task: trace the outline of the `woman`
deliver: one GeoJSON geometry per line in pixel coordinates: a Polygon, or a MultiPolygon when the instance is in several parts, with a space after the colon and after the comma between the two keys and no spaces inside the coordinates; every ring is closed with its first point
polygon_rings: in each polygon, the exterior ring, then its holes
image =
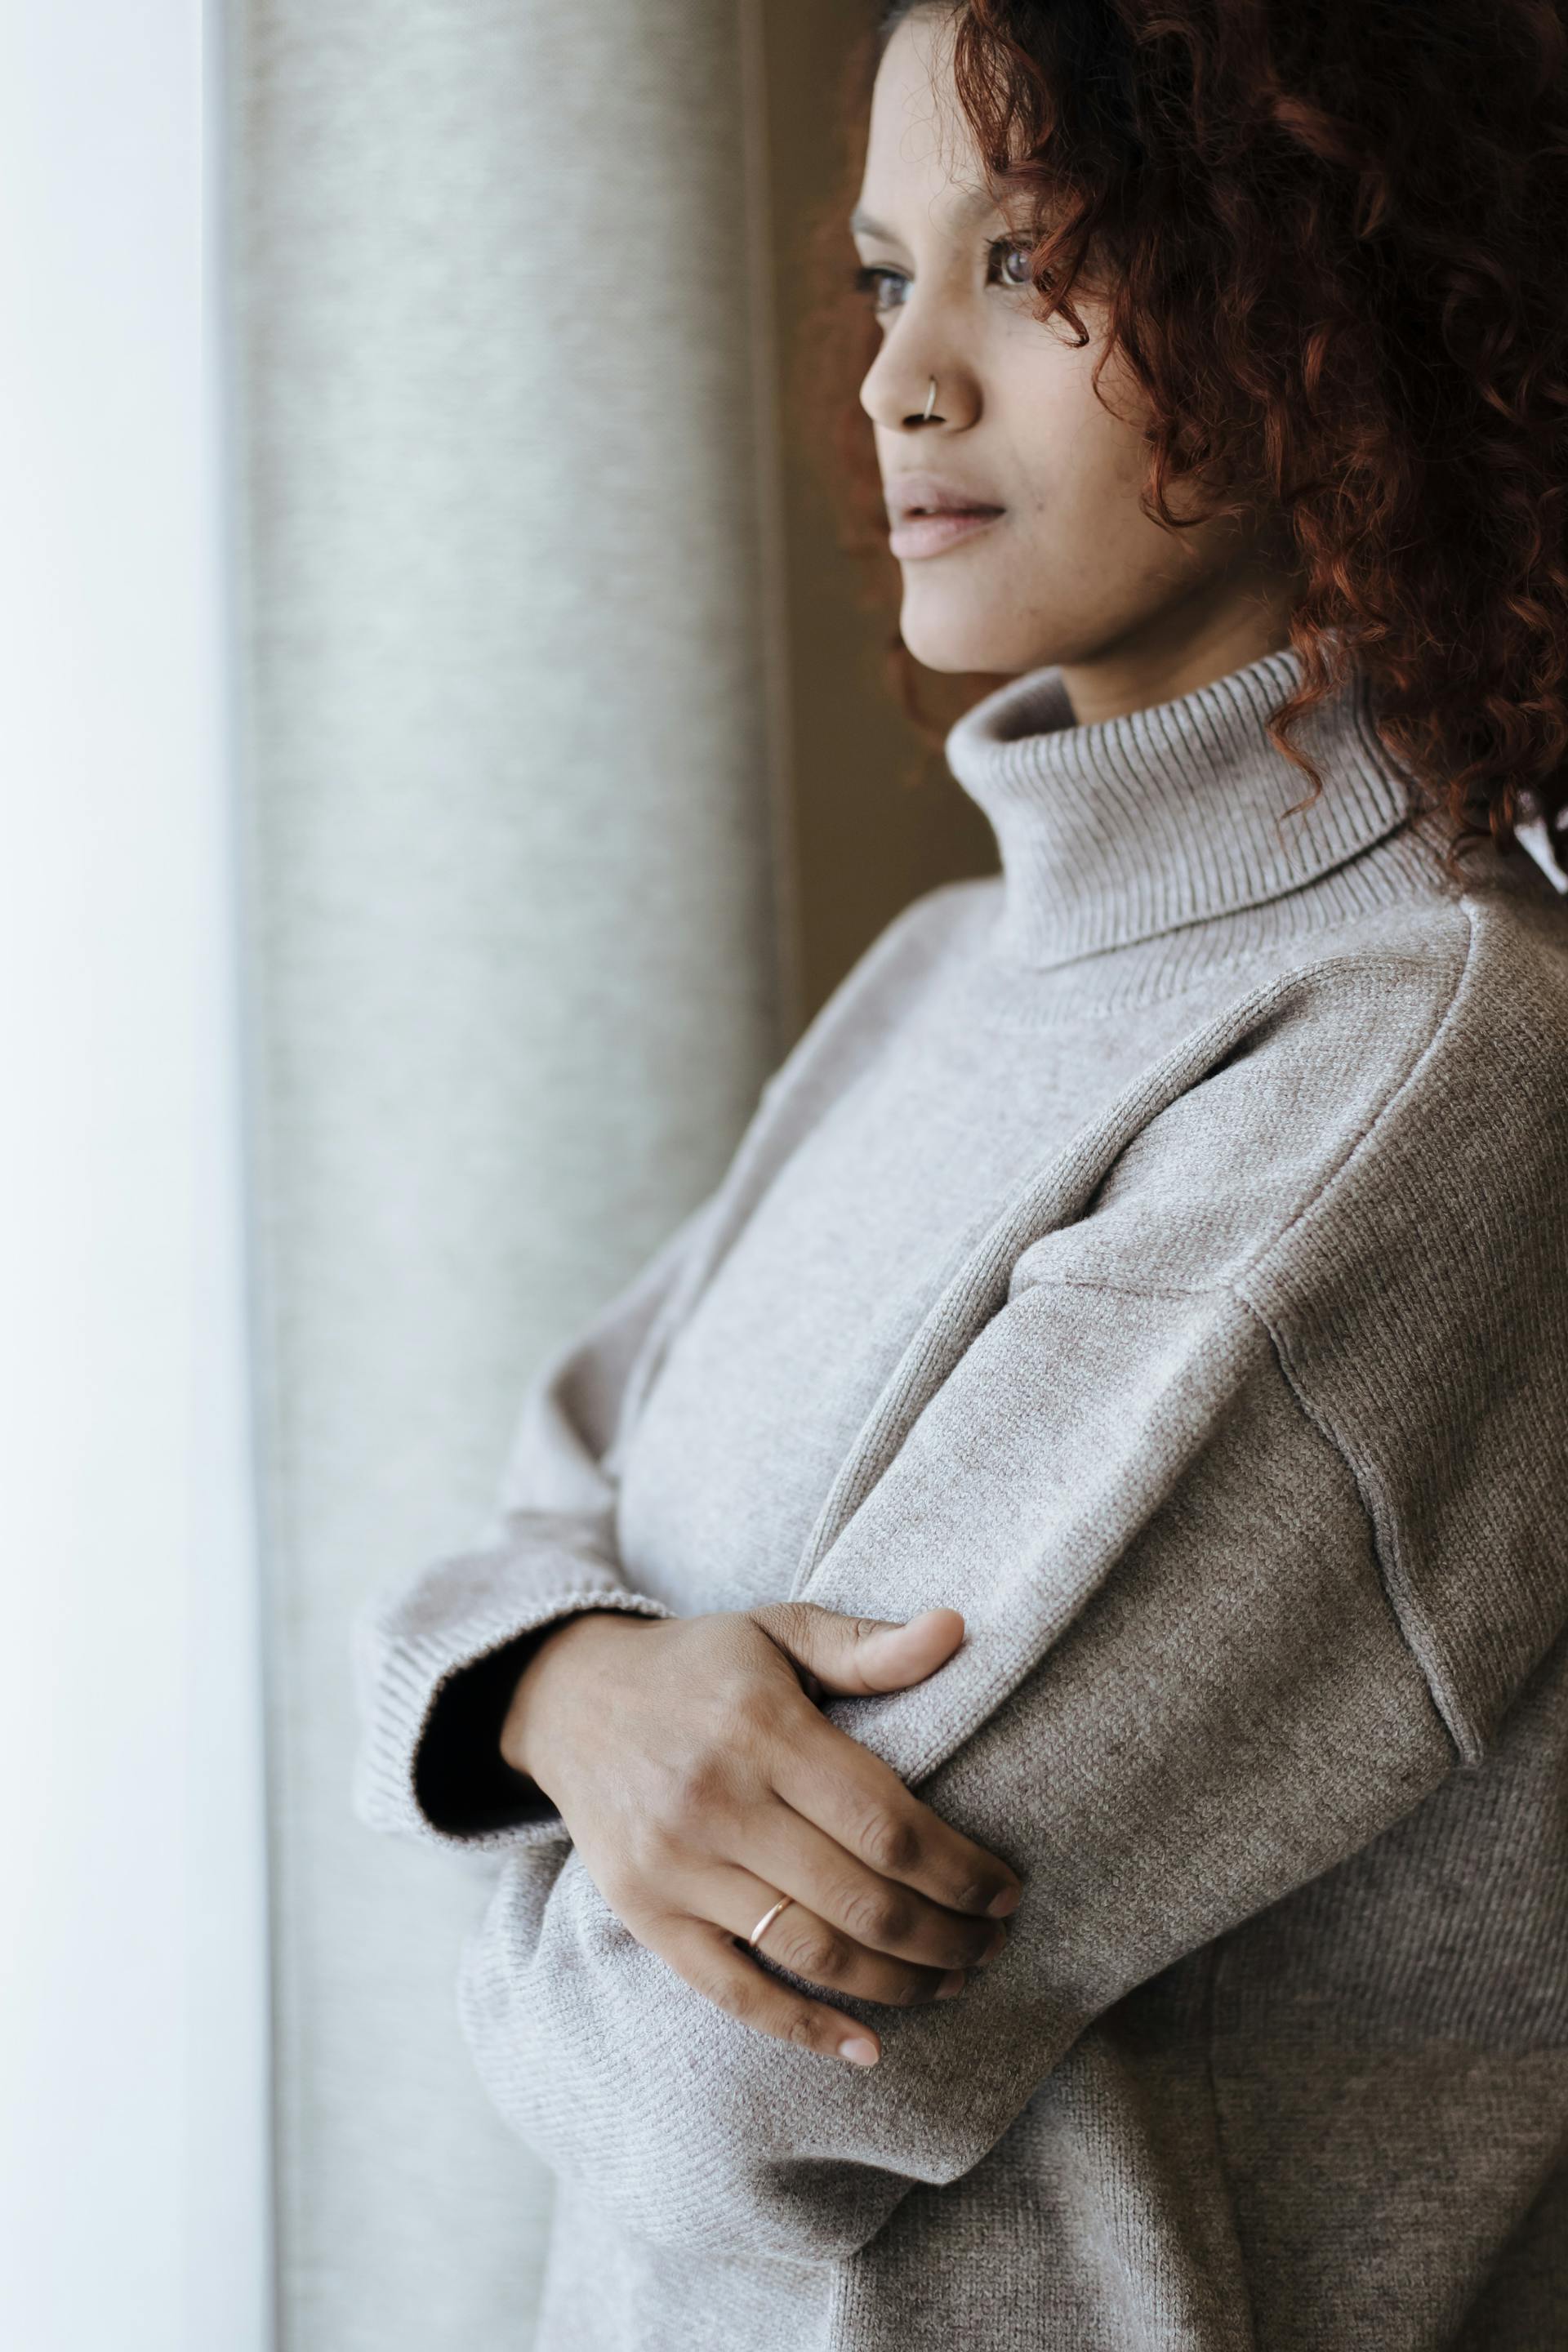
{"type": "Polygon", "coordinates": [[[1568,1391],[1568,906],[1513,827],[1556,818],[1567,740],[1568,69],[1558,13],[1531,0],[1332,8],[1236,0],[941,0],[885,20],[854,235],[881,341],[862,387],[902,577],[902,642],[925,668],[1004,676],[947,737],[951,769],[995,827],[1002,873],[927,892],[877,940],[772,1079],[723,1181],[528,1396],[493,1525],[361,1621],[361,1811],[372,1824],[498,1855],[500,1879],[461,1974],[464,2031],[493,2100],[561,2176],[539,2343],[545,2347],[1436,2347],[1535,2352],[1568,2339],[1568,1964],[1560,1776],[1568,1742],[1568,1562],[1558,1470],[1568,1391]]]}

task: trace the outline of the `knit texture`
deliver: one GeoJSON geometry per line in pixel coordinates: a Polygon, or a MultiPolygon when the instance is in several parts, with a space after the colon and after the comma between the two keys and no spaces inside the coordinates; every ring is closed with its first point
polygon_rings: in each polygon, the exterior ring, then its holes
{"type": "Polygon", "coordinates": [[[722,1181],[527,1393],[492,1517],[471,1542],[365,1608],[354,1631],[363,1736],[354,1802],[369,1824],[493,1856],[497,1882],[458,1988],[467,2043],[497,2109],[560,2176],[538,2352],[950,2352],[957,2343],[1094,2352],[1538,2352],[1568,2340],[1568,1570],[1560,1471],[1568,1390],[1568,917],[1540,871],[1481,849],[1455,881],[1352,688],[1314,723],[1320,801],[1264,732],[1298,672],[1281,653],[1160,709],[1079,728],[1052,671],[1010,681],[952,730],[949,765],[996,830],[1002,873],[925,893],[875,941],[770,1081],[722,1181]],[[1005,1953],[951,2003],[873,2011],[885,2056],[867,2073],[755,2034],[708,2004],[632,1937],[598,1893],[551,1806],[427,1769],[436,1743],[493,1745],[496,1654],[576,1609],[692,1613],[793,1596],[888,1619],[942,1602],[965,1614],[962,1649],[924,1685],[825,1711],[1026,1881],[1005,1953]]]}

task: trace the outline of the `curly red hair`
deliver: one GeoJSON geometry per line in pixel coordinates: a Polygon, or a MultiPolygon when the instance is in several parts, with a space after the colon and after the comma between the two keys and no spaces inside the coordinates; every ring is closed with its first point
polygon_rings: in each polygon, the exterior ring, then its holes
{"type": "MultiPolygon", "coordinates": [[[[1147,509],[1174,526],[1171,492],[1184,484],[1183,508],[1277,517],[1303,583],[1291,629],[1303,681],[1272,723],[1278,747],[1312,772],[1290,741],[1296,724],[1355,668],[1370,676],[1384,744],[1449,823],[1454,846],[1484,836],[1510,850],[1516,818],[1563,819],[1568,799],[1568,34],[1552,0],[896,0],[862,42],[850,103],[858,121],[885,41],[913,9],[934,6],[952,17],[957,93],[998,194],[1038,199],[1035,276],[1041,313],[1082,332],[1073,292],[1090,284],[1150,410],[1147,509]]],[[[835,403],[839,457],[863,530],[848,549],[880,556],[879,585],[892,586],[870,429],[858,404],[846,415],[844,363],[868,367],[878,331],[862,306],[838,292],[819,305],[806,389],[835,403]]],[[[817,224],[818,263],[844,288],[842,212],[817,224]]]]}

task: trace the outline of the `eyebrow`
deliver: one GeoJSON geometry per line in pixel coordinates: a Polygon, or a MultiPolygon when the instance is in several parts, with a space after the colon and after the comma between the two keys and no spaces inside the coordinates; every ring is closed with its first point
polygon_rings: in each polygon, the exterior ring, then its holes
{"type": "MultiPolygon", "coordinates": [[[[970,189],[955,201],[951,208],[953,225],[960,225],[965,220],[989,215],[997,209],[994,199],[984,189],[970,189]]],[[[853,234],[879,238],[896,244],[902,242],[898,234],[858,207],[849,217],[848,227],[853,234]]]]}

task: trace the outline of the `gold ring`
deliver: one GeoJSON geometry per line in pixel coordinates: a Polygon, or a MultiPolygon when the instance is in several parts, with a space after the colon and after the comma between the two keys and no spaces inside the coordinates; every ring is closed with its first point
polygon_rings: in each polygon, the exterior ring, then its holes
{"type": "Polygon", "coordinates": [[[761,1938],[771,1925],[794,1898],[786,1895],[779,1898],[764,1914],[747,1939],[754,1948],[760,1948],[761,1938]]]}

